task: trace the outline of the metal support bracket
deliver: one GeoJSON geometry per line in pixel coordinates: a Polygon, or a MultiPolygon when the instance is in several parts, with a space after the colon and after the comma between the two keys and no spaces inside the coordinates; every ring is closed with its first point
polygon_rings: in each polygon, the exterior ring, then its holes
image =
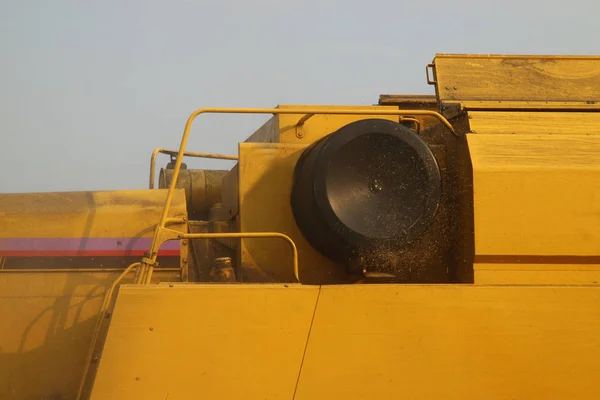
{"type": "Polygon", "coordinates": [[[426,73],[427,83],[430,85],[436,85],[437,83],[438,82],[434,79],[436,78],[432,79],[430,77],[430,69],[434,78],[435,76],[435,64],[431,63],[426,66],[426,73]]]}
{"type": "Polygon", "coordinates": [[[299,138],[303,138],[304,136],[304,132],[302,131],[302,127],[303,127],[306,121],[315,115],[314,113],[307,113],[299,119],[299,120],[296,124],[296,137],[299,138]]]}

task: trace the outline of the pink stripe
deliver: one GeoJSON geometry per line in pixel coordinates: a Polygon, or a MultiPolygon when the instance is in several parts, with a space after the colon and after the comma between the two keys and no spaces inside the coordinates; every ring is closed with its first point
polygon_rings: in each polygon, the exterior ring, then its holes
{"type": "MultiPolygon", "coordinates": [[[[133,251],[0,251],[0,256],[9,257],[111,257],[134,256],[142,257],[147,252],[143,251],[135,250],[133,251]]],[[[158,252],[158,256],[180,256],[180,250],[162,250],[158,252]]]]}

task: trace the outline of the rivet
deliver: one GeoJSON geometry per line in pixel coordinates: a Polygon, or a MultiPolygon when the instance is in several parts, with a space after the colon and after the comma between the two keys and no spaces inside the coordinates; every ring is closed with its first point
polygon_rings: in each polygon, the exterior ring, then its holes
{"type": "Polygon", "coordinates": [[[187,239],[186,241],[185,239],[181,241],[181,244],[185,246],[186,244],[187,246],[188,241],[187,243],[187,239]]]}
{"type": "Polygon", "coordinates": [[[109,313],[111,312],[106,312],[104,316],[106,317],[104,318],[109,318],[111,314],[109,313]]]}
{"type": "Polygon", "coordinates": [[[473,116],[471,115],[469,115],[469,119],[473,119],[473,116]]]}
{"type": "Polygon", "coordinates": [[[188,263],[186,262],[188,262],[186,258],[184,258],[183,257],[182,262],[184,265],[188,263]]]}
{"type": "Polygon", "coordinates": [[[171,288],[175,286],[173,284],[169,284],[169,288],[170,286],[171,288]]]}
{"type": "Polygon", "coordinates": [[[138,381],[142,378],[140,377],[139,377],[134,378],[138,381]]]}
{"type": "Polygon", "coordinates": [[[454,86],[454,90],[457,90],[459,88],[456,86],[454,86]]]}
{"type": "Polygon", "coordinates": [[[448,86],[445,87],[446,90],[450,90],[450,87],[448,86]]]}
{"type": "Polygon", "coordinates": [[[149,330],[152,331],[155,329],[152,327],[150,327],[149,330]]]}

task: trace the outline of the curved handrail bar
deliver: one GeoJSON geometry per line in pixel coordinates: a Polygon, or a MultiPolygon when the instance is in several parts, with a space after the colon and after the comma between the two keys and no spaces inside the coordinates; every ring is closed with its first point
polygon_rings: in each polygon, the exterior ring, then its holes
{"type": "MultiPolygon", "coordinates": [[[[158,154],[178,155],[179,151],[175,150],[169,150],[162,148],[156,148],[152,153],[151,157],[150,166],[149,189],[154,189],[155,179],[156,161],[158,154]]],[[[184,156],[202,158],[215,159],[230,160],[237,161],[238,157],[233,155],[229,155],[213,153],[197,152],[184,152],[184,156]]]]}
{"type": "MultiPolygon", "coordinates": [[[[295,242],[287,235],[277,232],[221,232],[219,233],[184,233],[180,234],[175,237],[166,239],[165,241],[171,240],[194,239],[231,239],[254,238],[260,239],[269,238],[275,238],[285,240],[290,246],[293,254],[293,270],[294,276],[297,282],[300,283],[299,272],[298,251],[295,242]]],[[[152,272],[152,268],[149,268],[144,277],[142,283],[148,284],[151,282],[152,272]]]]}

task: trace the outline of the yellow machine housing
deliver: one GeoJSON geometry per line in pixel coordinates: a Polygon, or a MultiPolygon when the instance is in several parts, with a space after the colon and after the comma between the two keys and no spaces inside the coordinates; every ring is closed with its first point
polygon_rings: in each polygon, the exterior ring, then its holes
{"type": "Polygon", "coordinates": [[[148,190],[14,194],[0,195],[0,399],[361,399],[600,398],[600,312],[600,94],[600,57],[472,55],[440,54],[427,67],[427,80],[435,89],[435,96],[381,95],[377,106],[281,105],[275,108],[245,109],[200,108],[188,118],[179,150],[156,149],[152,156],[148,190]],[[186,147],[192,121],[206,113],[270,115],[267,121],[239,145],[238,155],[191,152],[186,147]],[[232,170],[194,170],[182,163],[185,156],[236,160],[232,170]],[[171,155],[155,186],[157,155],[171,155]]]}
{"type": "MultiPolygon", "coordinates": [[[[297,124],[303,115],[277,115],[273,117],[245,141],[239,144],[239,163],[224,180],[225,185],[223,203],[230,216],[237,221],[242,232],[265,231],[283,232],[291,237],[298,247],[300,267],[304,283],[316,284],[349,282],[348,274],[312,247],[301,234],[294,218],[290,203],[290,194],[295,166],[301,154],[308,146],[338,129],[357,120],[378,117],[367,113],[371,110],[394,110],[392,106],[352,107],[339,107],[320,107],[325,110],[348,109],[366,113],[359,117],[352,115],[315,115],[297,128],[297,124]]],[[[291,268],[282,270],[281,260],[290,259],[290,251],[285,242],[266,243],[258,239],[242,239],[238,254],[244,280],[291,281],[293,277],[291,268]]],[[[450,240],[444,240],[444,231],[451,218],[446,213],[440,212],[432,228],[423,240],[437,240],[440,245],[427,251],[426,257],[419,259],[423,264],[422,269],[429,273],[419,277],[417,268],[411,275],[414,280],[449,281],[446,271],[450,240]]],[[[431,147],[435,154],[442,170],[445,169],[446,145],[435,138],[429,138],[431,147]]],[[[303,109],[311,106],[282,105],[277,109],[303,109]]],[[[392,121],[404,121],[405,117],[394,115],[381,117],[392,121]]],[[[408,257],[417,258],[414,253],[408,257]]]]}
{"type": "MultiPolygon", "coordinates": [[[[167,190],[8,194],[0,196],[0,314],[0,399],[72,398],[76,396],[94,330],[94,324],[107,290],[128,265],[140,259],[151,244],[155,223],[164,205],[167,190]]],[[[159,259],[162,265],[154,280],[180,281],[187,271],[181,260],[187,260],[187,246],[175,243],[160,250],[159,259]]],[[[183,191],[176,191],[169,216],[183,217],[187,215],[183,191]]],[[[183,221],[170,225],[174,229],[187,233],[187,225],[183,221]]],[[[131,282],[133,277],[127,276],[125,282],[131,282]]]]}

